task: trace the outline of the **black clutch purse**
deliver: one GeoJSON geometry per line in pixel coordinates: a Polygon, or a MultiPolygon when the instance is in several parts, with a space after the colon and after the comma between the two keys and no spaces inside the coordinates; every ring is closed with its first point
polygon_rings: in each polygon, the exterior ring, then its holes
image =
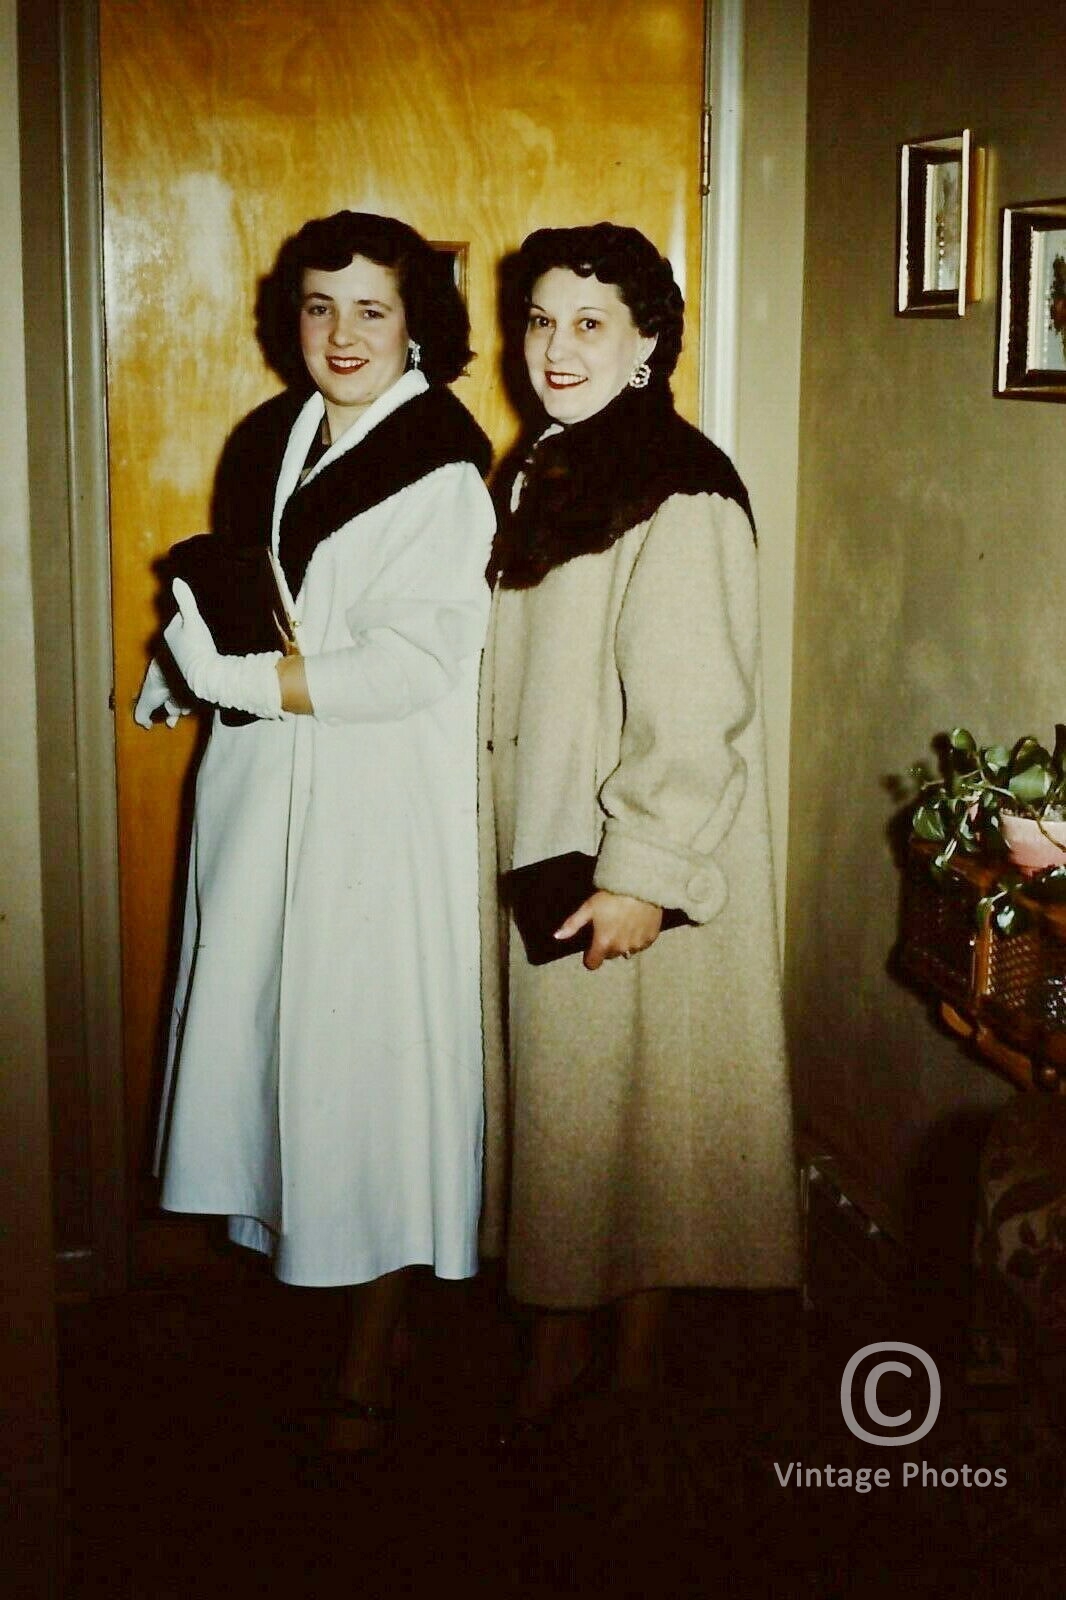
{"type": "Polygon", "coordinates": [[[293,641],[291,626],[266,545],[238,545],[212,534],[202,534],[176,544],[155,566],[166,587],[171,617],[174,609],[169,595],[170,581],[179,577],[188,584],[220,654],[240,655],[280,650],[289,654],[293,641]]]}
{"type": "MultiPolygon", "coordinates": [[[[239,545],[213,534],[201,534],[177,544],[156,563],[156,571],[164,585],[165,626],[177,610],[169,586],[178,577],[187,583],[220,654],[237,655],[277,651],[289,654],[295,650],[293,630],[266,545],[239,545]]],[[[230,726],[243,726],[259,720],[252,714],[223,707],[219,713],[222,722],[230,726]]]]}
{"type": "MultiPolygon", "coordinates": [[[[592,940],[592,928],[588,925],[568,940],[555,940],[553,933],[595,890],[593,878],[597,857],[579,852],[570,852],[513,870],[501,877],[503,896],[512,913],[530,964],[539,966],[588,949],[592,940]]],[[[662,931],[692,923],[686,914],[674,908],[663,908],[662,931]]]]}

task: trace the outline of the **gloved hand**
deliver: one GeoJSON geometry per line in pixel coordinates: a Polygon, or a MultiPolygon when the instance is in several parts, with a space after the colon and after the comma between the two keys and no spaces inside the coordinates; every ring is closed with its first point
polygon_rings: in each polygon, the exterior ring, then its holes
{"type": "Polygon", "coordinates": [[[164,631],[163,637],[191,691],[197,698],[216,705],[246,712],[261,718],[276,719],[282,715],[280,684],[276,668],[281,652],[266,652],[247,655],[219,655],[208,627],[199,611],[191,589],[182,579],[174,579],[172,589],[179,611],[164,631]]]}
{"type": "Polygon", "coordinates": [[[153,714],[160,709],[165,709],[165,722],[168,727],[174,727],[181,716],[188,715],[192,707],[181,704],[173,695],[157,659],[153,658],[150,662],[133,710],[134,721],[143,728],[150,729],[153,725],[153,714]]]}

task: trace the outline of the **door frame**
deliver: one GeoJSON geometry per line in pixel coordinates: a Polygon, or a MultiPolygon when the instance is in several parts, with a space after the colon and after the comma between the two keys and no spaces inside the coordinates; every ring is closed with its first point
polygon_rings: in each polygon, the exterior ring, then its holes
{"type": "Polygon", "coordinates": [[[3,1426],[0,1430],[0,1478],[5,1486],[0,1522],[9,1591],[52,1600],[61,1590],[64,1546],[62,1441],[57,1374],[57,1336],[53,1286],[41,826],[37,764],[39,691],[35,646],[27,341],[30,286],[23,246],[24,181],[22,154],[26,108],[18,71],[21,28],[16,0],[0,0],[0,255],[6,291],[0,315],[0,381],[7,401],[0,443],[0,535],[4,557],[4,581],[0,593],[0,635],[4,683],[4,712],[0,735],[0,804],[4,821],[0,950],[0,1227],[0,1365],[4,1374],[3,1426]]]}
{"type": "MultiPolygon", "coordinates": [[[[109,538],[98,1],[58,0],[60,96],[62,115],[60,190],[68,443],[64,516],[69,522],[69,580],[73,621],[74,737],[69,753],[75,770],[79,819],[78,856],[79,904],[67,914],[78,917],[82,959],[80,975],[86,1066],[91,1075],[92,1247],[87,1260],[59,1264],[69,1288],[115,1292],[127,1283],[130,1240],[126,1212],[120,920],[109,538]]],[[[713,118],[703,206],[702,338],[700,352],[700,423],[732,454],[736,443],[745,0],[705,0],[705,98],[713,118]]],[[[42,719],[41,739],[50,736],[42,719]]]]}
{"type": "Polygon", "coordinates": [[[743,160],[743,99],[745,0],[709,0],[705,8],[704,128],[703,263],[701,290],[700,426],[731,458],[736,455],[737,441],[741,211],[743,160]]]}
{"type": "Polygon", "coordinates": [[[53,1097],[67,1089],[62,1073],[77,1073],[88,1171],[84,1238],[55,1256],[56,1288],[60,1295],[120,1291],[127,1283],[125,1120],[121,1042],[120,928],[113,692],[97,10],[95,0],[19,0],[20,86],[22,90],[23,242],[27,295],[34,297],[26,331],[31,466],[30,499],[38,689],[37,723],[45,868],[45,930],[49,1047],[53,1097]],[[56,366],[55,329],[62,329],[63,364],[56,366]]]}
{"type": "Polygon", "coordinates": [[[114,1291],[126,1285],[127,1269],[125,1109],[122,1056],[121,927],[120,916],[108,478],[104,304],[102,172],[98,24],[96,0],[61,0],[63,214],[71,572],[74,636],[75,754],[80,811],[80,859],[84,1038],[91,1079],[93,1286],[114,1291]]]}

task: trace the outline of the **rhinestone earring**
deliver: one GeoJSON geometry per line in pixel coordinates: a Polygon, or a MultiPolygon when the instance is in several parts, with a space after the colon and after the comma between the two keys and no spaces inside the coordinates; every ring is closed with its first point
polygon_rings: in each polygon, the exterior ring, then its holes
{"type": "Polygon", "coordinates": [[[420,368],[421,362],[421,347],[419,343],[410,339],[408,351],[410,366],[414,369],[420,368]]]}
{"type": "Polygon", "coordinates": [[[647,362],[641,362],[634,370],[628,381],[629,386],[635,389],[645,389],[650,381],[651,371],[647,362]]]}

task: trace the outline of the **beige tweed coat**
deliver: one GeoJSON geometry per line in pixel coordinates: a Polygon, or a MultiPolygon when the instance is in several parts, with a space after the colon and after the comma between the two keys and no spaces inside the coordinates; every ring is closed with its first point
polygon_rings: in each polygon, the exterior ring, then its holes
{"type": "Polygon", "coordinates": [[[487,1255],[506,1255],[510,1292],[541,1307],[591,1307],[636,1290],[666,1285],[782,1286],[798,1280],[796,1179],[781,1011],[759,692],[757,575],[752,531],[739,505],[718,495],[677,495],[605,550],[555,566],[536,587],[495,591],[482,677],[480,829],[483,894],[482,946],[487,1078],[486,1191],[481,1243],[487,1255]],[[572,850],[597,854],[596,885],[684,910],[697,925],[666,931],[647,951],[588,972],[577,955],[532,968],[497,891],[500,872],[572,850]]]}

